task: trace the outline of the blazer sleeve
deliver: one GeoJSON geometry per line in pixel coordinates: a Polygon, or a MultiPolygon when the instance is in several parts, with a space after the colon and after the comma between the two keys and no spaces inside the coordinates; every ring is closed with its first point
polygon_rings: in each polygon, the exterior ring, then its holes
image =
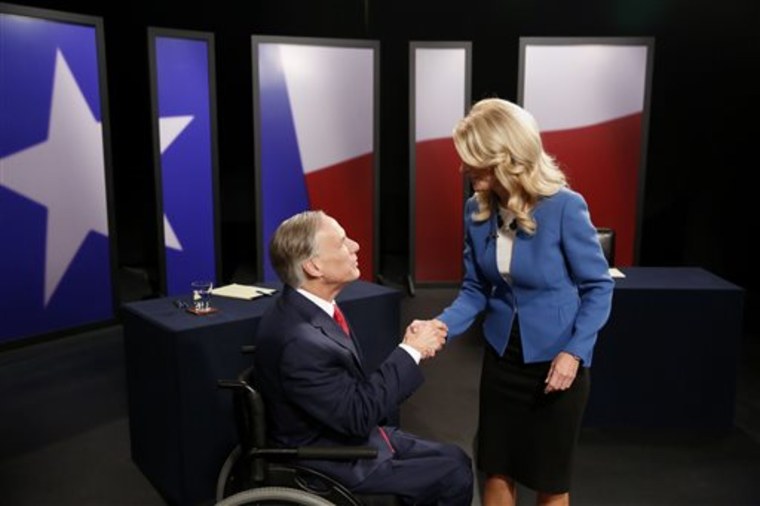
{"type": "Polygon", "coordinates": [[[471,198],[465,207],[464,225],[465,235],[464,241],[463,262],[464,273],[461,285],[456,299],[440,314],[436,318],[447,324],[449,340],[463,333],[472,325],[479,313],[485,309],[491,288],[491,284],[483,274],[477,263],[477,251],[472,233],[473,222],[471,216],[477,206],[475,199],[471,198]]]}
{"type": "Polygon", "coordinates": [[[585,365],[590,365],[594,346],[599,331],[606,322],[610,314],[614,284],[597,238],[596,231],[591,221],[587,205],[581,194],[573,193],[573,198],[569,199],[562,212],[561,237],[563,251],[571,275],[578,289],[580,303],[572,336],[563,350],[580,357],[585,365]]]}
{"type": "Polygon", "coordinates": [[[315,419],[339,433],[356,437],[365,437],[423,383],[423,377],[419,367],[407,352],[397,347],[379,367],[376,371],[366,378],[355,369],[349,352],[324,339],[314,340],[300,338],[291,340],[283,350],[280,367],[283,391],[288,398],[315,419]]]}

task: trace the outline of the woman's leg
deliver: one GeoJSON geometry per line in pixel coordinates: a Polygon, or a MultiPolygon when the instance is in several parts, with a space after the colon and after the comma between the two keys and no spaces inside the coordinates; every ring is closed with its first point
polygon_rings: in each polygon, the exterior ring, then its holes
{"type": "Polygon", "coordinates": [[[484,488],[483,501],[483,506],[515,506],[517,498],[517,490],[514,480],[504,475],[495,474],[487,476],[484,488]]]}
{"type": "Polygon", "coordinates": [[[569,493],[556,494],[552,494],[548,493],[538,492],[537,495],[536,502],[537,506],[569,506],[569,493]]]}

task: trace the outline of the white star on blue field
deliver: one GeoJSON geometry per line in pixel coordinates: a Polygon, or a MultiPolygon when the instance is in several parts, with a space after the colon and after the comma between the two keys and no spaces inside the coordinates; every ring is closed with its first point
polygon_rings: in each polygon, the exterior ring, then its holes
{"type": "Polygon", "coordinates": [[[0,342],[107,319],[113,318],[112,268],[106,183],[104,139],[100,105],[99,75],[95,29],[85,25],[62,23],[21,16],[0,14],[0,79],[0,240],[1,248],[0,276],[4,281],[4,290],[0,291],[0,305],[3,309],[0,342]]]}
{"type": "Polygon", "coordinates": [[[44,300],[47,304],[89,232],[93,231],[108,237],[108,224],[105,191],[105,173],[102,144],[102,125],[93,116],[62,54],[57,51],[48,135],[45,141],[1,159],[0,180],[4,186],[42,205],[47,208],[47,222],[44,300]]]}

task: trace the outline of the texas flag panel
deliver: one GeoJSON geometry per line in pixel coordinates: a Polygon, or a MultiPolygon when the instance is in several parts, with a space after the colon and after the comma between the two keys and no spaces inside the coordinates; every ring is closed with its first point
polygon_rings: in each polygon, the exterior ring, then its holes
{"type": "Polygon", "coordinates": [[[101,104],[100,73],[98,54],[99,24],[65,22],[3,12],[0,16],[0,281],[0,343],[110,319],[114,316],[105,155],[101,104]]]}
{"type": "Polygon", "coordinates": [[[570,186],[584,195],[589,205],[592,220],[596,226],[613,228],[616,233],[616,265],[631,266],[635,259],[639,196],[643,189],[642,149],[648,80],[647,67],[649,46],[645,43],[637,44],[591,43],[560,45],[526,45],[524,56],[524,107],[534,115],[540,127],[546,150],[555,156],[569,178],[570,186]]]}
{"type": "Polygon", "coordinates": [[[375,144],[375,66],[376,52],[374,47],[351,47],[316,44],[270,42],[254,37],[253,41],[257,79],[253,82],[258,88],[254,107],[258,115],[258,199],[261,266],[265,281],[277,278],[270,264],[268,249],[270,238],[281,221],[298,212],[309,209],[321,209],[338,220],[348,235],[360,244],[359,265],[364,279],[371,280],[374,274],[375,144]]]}
{"type": "Polygon", "coordinates": [[[193,280],[216,280],[215,183],[212,149],[211,107],[209,61],[209,40],[162,36],[158,36],[154,38],[155,64],[153,75],[158,116],[161,186],[165,265],[165,288],[168,295],[188,293],[193,280]]]}
{"type": "Polygon", "coordinates": [[[457,282],[462,275],[463,227],[463,213],[464,190],[459,158],[454,147],[452,133],[454,126],[464,115],[468,99],[469,79],[467,72],[468,48],[447,48],[413,47],[414,105],[414,190],[413,194],[414,258],[413,272],[416,282],[457,282]]]}

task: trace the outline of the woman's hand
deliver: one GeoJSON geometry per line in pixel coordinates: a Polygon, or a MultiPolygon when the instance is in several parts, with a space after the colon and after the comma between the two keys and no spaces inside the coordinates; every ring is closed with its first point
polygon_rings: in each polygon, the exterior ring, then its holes
{"type": "Polygon", "coordinates": [[[580,362],[578,358],[571,354],[563,351],[557,354],[551,364],[545,383],[546,385],[544,393],[549,393],[568,389],[572,384],[576,376],[580,362]]]}
{"type": "Polygon", "coordinates": [[[444,346],[448,330],[447,326],[442,322],[436,319],[431,320],[415,320],[407,327],[403,342],[419,351],[423,359],[434,357],[436,353],[444,346]]]}

